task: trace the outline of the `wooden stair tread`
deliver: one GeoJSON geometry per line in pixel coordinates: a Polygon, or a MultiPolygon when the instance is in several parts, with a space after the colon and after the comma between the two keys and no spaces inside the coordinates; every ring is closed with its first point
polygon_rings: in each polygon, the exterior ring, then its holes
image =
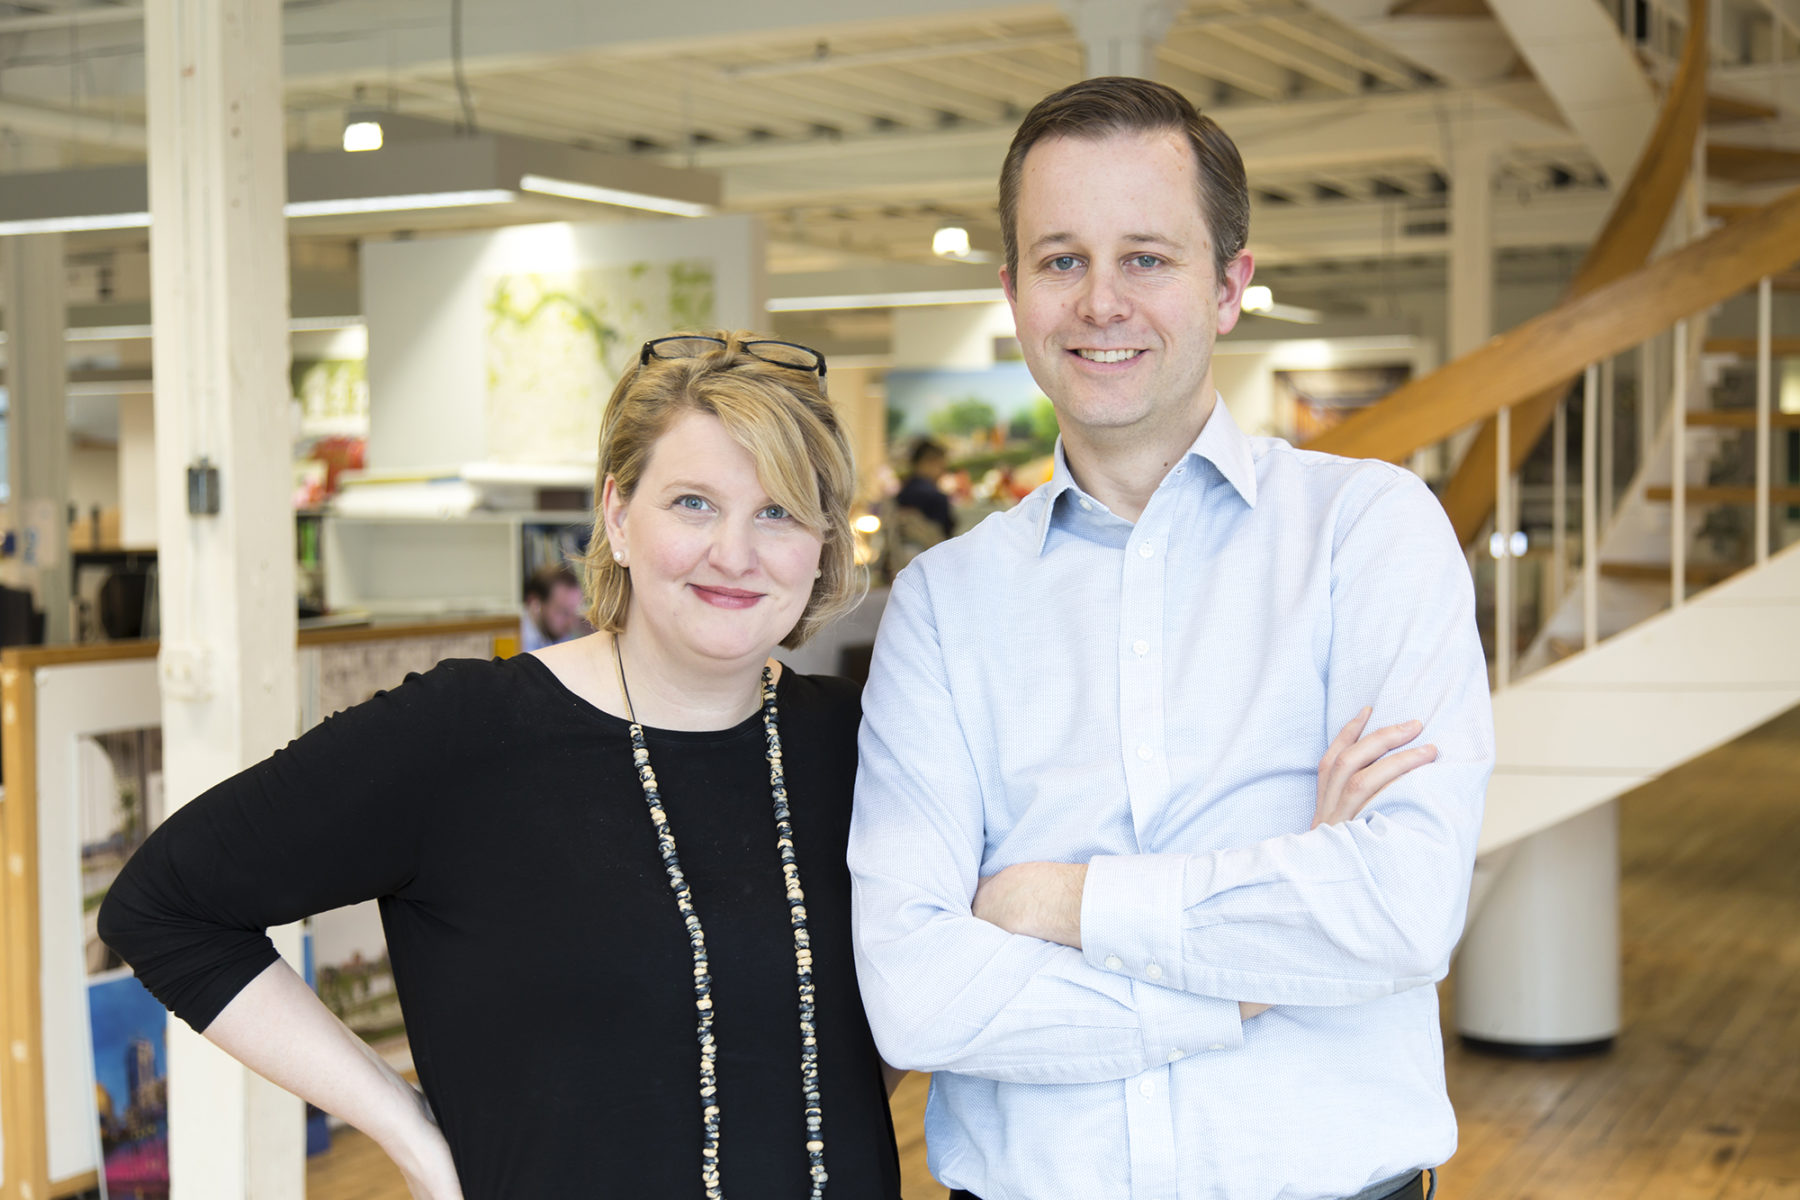
{"type": "MultiPolygon", "coordinates": [[[[1756,427],[1756,413],[1752,410],[1733,409],[1729,410],[1690,410],[1687,414],[1687,424],[1691,427],[1705,427],[1750,430],[1756,427]]],[[[1800,429],[1800,412],[1770,412],[1770,429],[1781,430],[1800,429]]]]}
{"type": "Polygon", "coordinates": [[[1776,108],[1760,101],[1741,98],[1709,91],[1706,98],[1705,120],[1709,125],[1774,119],[1780,114],[1776,108]]]}
{"type": "Polygon", "coordinates": [[[1706,146],[1707,173],[1711,177],[1739,183],[1768,183],[1800,178],[1800,151],[1759,146],[1741,146],[1713,141],[1706,146]]]}
{"type": "MultiPolygon", "coordinates": [[[[1755,504],[1755,488],[1747,485],[1690,485],[1685,492],[1686,501],[1691,504],[1755,504]]],[[[1770,499],[1772,503],[1789,504],[1800,504],[1800,487],[1790,486],[1770,487],[1770,499]]],[[[1673,488],[1665,485],[1646,487],[1645,499],[1652,502],[1672,502],[1673,488]]]]}
{"type": "MultiPolygon", "coordinates": [[[[1752,337],[1709,337],[1703,343],[1704,352],[1710,354],[1729,354],[1752,358],[1757,352],[1757,339],[1752,337]]],[[[1772,337],[1771,342],[1771,356],[1776,357],[1800,356],[1800,337],[1772,337]]]]}
{"type": "MultiPolygon", "coordinates": [[[[1598,573],[1607,578],[1667,583],[1671,579],[1672,567],[1668,562],[1601,562],[1598,573]]],[[[1745,569],[1746,565],[1722,563],[1688,563],[1684,571],[1689,585],[1715,585],[1745,569]]]]}

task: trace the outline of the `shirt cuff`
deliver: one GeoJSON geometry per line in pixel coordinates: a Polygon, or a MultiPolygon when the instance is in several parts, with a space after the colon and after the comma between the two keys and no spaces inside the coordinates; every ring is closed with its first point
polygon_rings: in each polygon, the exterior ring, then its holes
{"type": "Polygon", "coordinates": [[[1239,1049],[1245,1040],[1238,1001],[1178,992],[1163,987],[1132,983],[1132,990],[1146,1057],[1152,1065],[1172,1063],[1193,1055],[1239,1049]]]}
{"type": "Polygon", "coordinates": [[[1098,856],[1089,861],[1082,894],[1080,918],[1082,951],[1087,964],[1097,969],[1160,987],[1186,990],[1181,938],[1183,886],[1187,858],[1183,855],[1162,855],[1098,856]]]}

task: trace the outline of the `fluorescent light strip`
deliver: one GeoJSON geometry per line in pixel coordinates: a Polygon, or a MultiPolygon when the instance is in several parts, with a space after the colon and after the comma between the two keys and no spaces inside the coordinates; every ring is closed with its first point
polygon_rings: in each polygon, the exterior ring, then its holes
{"type": "MultiPolygon", "coordinates": [[[[456,192],[410,194],[295,202],[284,205],[284,216],[296,218],[507,203],[516,199],[516,193],[509,189],[488,189],[456,192]]],[[[0,236],[148,227],[152,223],[149,212],[136,212],[0,221],[0,236]]]]}
{"type": "Polygon", "coordinates": [[[631,208],[687,217],[704,217],[714,212],[712,206],[655,195],[605,187],[532,174],[524,174],[519,186],[523,190],[597,203],[631,208]]]}
{"type": "Polygon", "coordinates": [[[65,330],[65,341],[108,341],[146,339],[150,337],[152,328],[149,324],[135,325],[72,327],[65,330]]]}
{"type": "Polygon", "coordinates": [[[770,312],[819,311],[870,308],[995,303],[1003,301],[1006,293],[1000,288],[950,290],[795,297],[769,300],[764,307],[770,312]]]}
{"type": "MultiPolygon", "coordinates": [[[[71,327],[65,330],[65,340],[73,342],[94,341],[114,341],[147,339],[152,336],[153,326],[147,325],[134,325],[71,327]]],[[[308,332],[331,331],[361,327],[365,323],[360,316],[292,318],[287,325],[290,332],[308,332]]],[[[5,331],[0,331],[0,345],[5,344],[9,337],[5,331]]]]}
{"type": "Polygon", "coordinates": [[[41,218],[0,221],[0,236],[42,233],[73,232],[148,227],[151,218],[149,212],[131,212],[78,216],[41,218]]]}
{"type": "Polygon", "coordinates": [[[298,318],[291,318],[288,327],[291,332],[305,332],[332,331],[360,327],[365,323],[361,316],[346,315],[337,316],[298,318]]]}
{"type": "Polygon", "coordinates": [[[287,217],[306,217],[453,207],[513,202],[517,195],[509,189],[486,189],[466,191],[376,196],[286,203],[283,210],[287,217]]]}

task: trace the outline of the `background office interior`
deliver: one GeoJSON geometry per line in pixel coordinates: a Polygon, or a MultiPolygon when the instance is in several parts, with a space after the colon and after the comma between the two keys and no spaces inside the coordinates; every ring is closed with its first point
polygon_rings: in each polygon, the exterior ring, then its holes
{"type": "MultiPolygon", "coordinates": [[[[681,324],[751,327],[820,349],[860,460],[863,553],[878,566],[890,493],[917,434],[947,441],[965,514],[1001,507],[1043,475],[1049,435],[999,291],[995,176],[1019,117],[1041,95],[1091,73],[1145,73],[1180,88],[1235,137],[1250,170],[1257,307],[1216,350],[1218,386],[1245,430],[1306,442],[1392,400],[1446,416],[1394,452],[1450,498],[1478,491],[1470,462],[1486,454],[1487,492],[1461,519],[1494,677],[1501,756],[1475,892],[1485,921],[1444,993],[1453,1095],[1465,1117],[1464,1159],[1446,1174],[1467,1193],[1556,1195],[1619,1178],[1618,1194],[1772,1196],[1800,1193],[1800,1027],[1789,1016],[1800,975],[1792,777],[1800,685],[1800,571],[1785,548],[1800,537],[1800,222],[1787,196],[1800,180],[1800,9],[1790,0],[1078,0],[1021,4],[942,0],[597,5],[568,0],[290,0],[282,6],[280,66],[262,86],[285,134],[287,419],[280,484],[294,532],[295,611],[320,629],[371,622],[503,644],[527,572],[580,544],[603,397],[639,341],[681,324]],[[1621,333],[1581,299],[1610,283],[1619,298],[1713,292],[1621,333]],[[1570,328],[1596,349],[1557,378],[1498,388],[1570,328]],[[1621,256],[1618,213],[1665,190],[1668,213],[1621,256]],[[1593,1050],[1550,1064],[1474,1057],[1456,1035],[1533,1051],[1593,1050]],[[1524,402],[1548,388],[1561,412],[1538,434],[1524,402]],[[1737,805],[1699,837],[1694,809],[1737,805]],[[1730,994],[1669,982],[1701,969],[1730,994]],[[1685,253],[1690,273],[1638,274],[1685,253]],[[1691,1099],[1647,1108],[1664,1089],[1691,1099]]],[[[185,143],[147,111],[159,77],[142,7],[85,0],[0,0],[0,319],[6,434],[0,645],[116,642],[158,632],[159,504],[188,497],[158,425],[196,412],[160,378],[152,302],[185,267],[151,262],[150,210],[185,143]]],[[[105,1073],[50,1081],[0,1074],[0,1119],[37,1104],[51,1116],[5,1142],[0,1197],[78,1194],[109,1171],[108,1140],[57,1132],[58,1114],[105,1073]]],[[[393,1185],[343,1135],[311,1168],[317,1197],[393,1185]]],[[[876,599],[799,665],[838,670],[872,635],[876,599]]],[[[910,1196],[931,1196],[917,1134],[922,1082],[897,1099],[910,1196]]],[[[112,770],[159,790],[161,752],[106,742],[112,770]]],[[[333,986],[386,995],[363,955],[333,986]]],[[[154,1108],[160,1049],[127,1086],[154,1108]]],[[[197,468],[199,490],[241,466],[229,453],[197,468]]],[[[332,672],[301,662],[314,710],[332,672]]],[[[15,995],[8,1031],[44,1032],[15,995]]],[[[184,0],[203,19],[234,5],[184,0]]]]}

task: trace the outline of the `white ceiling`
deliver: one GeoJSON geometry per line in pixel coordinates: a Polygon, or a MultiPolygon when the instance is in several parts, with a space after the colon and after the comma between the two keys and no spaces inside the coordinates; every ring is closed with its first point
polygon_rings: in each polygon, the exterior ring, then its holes
{"type": "MultiPolygon", "coordinates": [[[[997,240],[993,179],[1017,119],[1039,96],[1082,77],[1083,49],[1061,6],[957,0],[668,0],[652,5],[576,0],[465,0],[460,62],[450,56],[452,0],[287,0],[285,10],[287,134],[293,149],[335,146],[348,108],[371,107],[492,130],[719,171],[728,208],[766,218],[775,295],[912,268],[991,282],[993,269],[946,266],[930,256],[930,232],[951,219],[971,227],[978,244],[997,240]]],[[[1242,146],[1256,196],[1251,239],[1265,265],[1408,260],[1444,255],[1448,150],[1457,138],[1481,136],[1497,148],[1496,237],[1505,248],[1561,250],[1589,242],[1610,200],[1594,154],[1581,143],[1480,0],[1185,0],[1156,51],[1156,73],[1214,115],[1242,146]]],[[[104,0],[0,1],[0,172],[142,159],[144,153],[141,9],[104,0]]],[[[359,234],[516,220],[504,210],[295,226],[296,238],[345,241],[359,234]]],[[[1791,0],[1727,0],[1746,37],[1777,20],[1791,0]]],[[[142,240],[142,233],[71,239],[75,251],[142,240]]]]}

